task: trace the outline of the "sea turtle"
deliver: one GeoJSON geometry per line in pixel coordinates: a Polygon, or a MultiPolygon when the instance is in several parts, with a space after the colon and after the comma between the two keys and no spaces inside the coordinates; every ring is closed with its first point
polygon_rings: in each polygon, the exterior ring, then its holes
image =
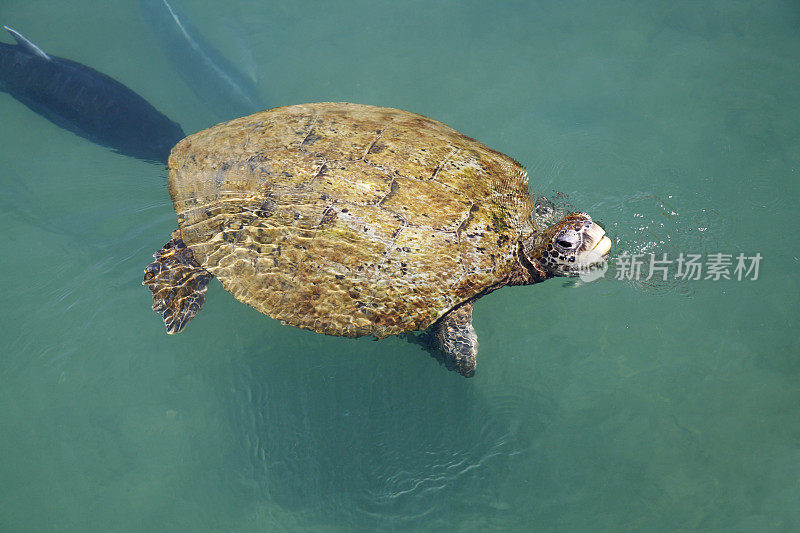
{"type": "Polygon", "coordinates": [[[571,213],[546,227],[538,217],[528,189],[526,171],[518,162],[435,120],[402,110],[346,103],[315,103],[276,108],[220,124],[182,139],[172,150],[169,160],[169,190],[180,225],[146,270],[143,283],[153,292],[154,310],[162,315],[168,333],[179,333],[203,306],[207,285],[213,276],[239,300],[284,323],[331,335],[354,337],[370,335],[379,338],[423,329],[446,366],[468,377],[474,375],[478,343],[472,320],[473,303],[480,297],[503,286],[533,284],[555,276],[571,276],[603,259],[612,244],[602,228],[585,213],[571,213]]]}

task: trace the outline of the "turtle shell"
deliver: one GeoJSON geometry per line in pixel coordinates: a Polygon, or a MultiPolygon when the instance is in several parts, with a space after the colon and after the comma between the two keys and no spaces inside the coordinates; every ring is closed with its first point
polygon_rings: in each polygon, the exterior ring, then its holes
{"type": "Polygon", "coordinates": [[[380,337],[428,327],[453,307],[502,285],[516,266],[516,254],[520,241],[533,233],[532,208],[525,171],[518,162],[437,121],[401,110],[343,103],[315,103],[277,108],[223,123],[185,138],[173,149],[169,161],[169,189],[181,227],[173,234],[191,249],[195,259],[241,301],[285,323],[332,335],[380,337]]]}

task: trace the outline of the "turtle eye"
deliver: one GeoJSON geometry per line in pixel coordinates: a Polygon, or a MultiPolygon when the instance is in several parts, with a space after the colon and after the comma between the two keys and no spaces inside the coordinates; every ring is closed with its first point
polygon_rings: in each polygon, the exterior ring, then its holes
{"type": "Polygon", "coordinates": [[[556,242],[559,246],[563,248],[568,249],[572,248],[574,245],[574,243],[570,241],[563,239],[558,239],[556,242]]]}

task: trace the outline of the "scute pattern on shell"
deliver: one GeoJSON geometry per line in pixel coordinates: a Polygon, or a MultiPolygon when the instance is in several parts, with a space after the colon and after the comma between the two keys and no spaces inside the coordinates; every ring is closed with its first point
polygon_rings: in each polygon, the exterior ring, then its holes
{"type": "Polygon", "coordinates": [[[428,327],[450,309],[484,291],[503,284],[514,266],[518,240],[532,233],[532,207],[524,169],[512,159],[432,119],[404,111],[356,104],[322,103],[277,108],[224,123],[187,137],[173,149],[169,162],[169,187],[181,228],[174,233],[191,249],[196,260],[239,300],[268,315],[293,325],[333,335],[380,337],[428,327]]]}

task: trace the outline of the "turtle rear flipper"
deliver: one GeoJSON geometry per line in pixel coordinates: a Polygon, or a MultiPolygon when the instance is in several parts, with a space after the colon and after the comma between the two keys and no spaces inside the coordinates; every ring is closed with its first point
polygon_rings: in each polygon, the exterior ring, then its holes
{"type": "Polygon", "coordinates": [[[213,276],[195,261],[190,249],[186,247],[181,239],[172,239],[154,254],[155,261],[146,268],[142,284],[147,285],[153,294],[153,310],[162,315],[168,334],[180,333],[203,306],[208,283],[213,276]]]}

